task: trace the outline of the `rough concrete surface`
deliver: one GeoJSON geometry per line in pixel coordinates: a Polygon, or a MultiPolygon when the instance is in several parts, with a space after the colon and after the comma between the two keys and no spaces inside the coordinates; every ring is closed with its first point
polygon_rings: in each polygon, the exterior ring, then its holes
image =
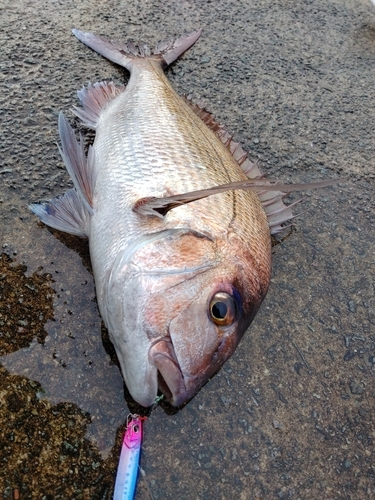
{"type": "MultiPolygon", "coordinates": [[[[153,42],[203,27],[205,32],[197,44],[167,72],[177,91],[204,99],[221,122],[225,123],[272,179],[297,182],[343,177],[347,181],[336,187],[304,194],[303,212],[290,235],[273,248],[273,280],[267,298],[235,355],[186,407],[174,413],[168,406],[157,407],[146,424],[141,464],[154,499],[375,499],[374,425],[375,367],[374,204],[375,128],[375,8],[368,0],[200,1],[36,1],[0,2],[1,71],[0,212],[1,250],[0,301],[0,497],[6,499],[111,499],[126,413],[137,409],[125,393],[115,354],[99,318],[86,242],[46,229],[29,211],[26,205],[59,195],[71,185],[57,150],[57,115],[62,108],[73,123],[70,107],[77,103],[75,91],[85,84],[106,79],[123,82],[127,72],[84,47],[70,34],[73,27],[121,40],[129,38],[153,42]]],[[[150,499],[144,478],[139,480],[136,500],[150,499]]]]}

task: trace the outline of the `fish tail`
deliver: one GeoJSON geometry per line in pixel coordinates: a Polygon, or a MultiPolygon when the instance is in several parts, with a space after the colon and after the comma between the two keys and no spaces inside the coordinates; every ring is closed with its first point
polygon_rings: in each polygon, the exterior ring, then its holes
{"type": "Polygon", "coordinates": [[[158,42],[153,50],[148,44],[140,43],[129,41],[125,43],[110,40],[96,36],[92,34],[73,29],[72,32],[79,40],[97,52],[113,62],[122,66],[131,71],[136,60],[140,58],[148,58],[159,59],[161,63],[164,67],[168,66],[193,45],[201,35],[203,29],[201,29],[179,38],[166,41],[158,42]]]}

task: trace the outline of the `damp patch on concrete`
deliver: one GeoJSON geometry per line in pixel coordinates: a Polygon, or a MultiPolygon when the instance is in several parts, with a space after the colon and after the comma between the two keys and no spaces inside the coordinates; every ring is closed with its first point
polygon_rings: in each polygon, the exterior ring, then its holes
{"type": "Polygon", "coordinates": [[[25,274],[27,267],[16,263],[5,253],[1,253],[0,258],[0,356],[16,351],[21,348],[29,346],[32,340],[36,339],[42,345],[48,332],[44,328],[46,321],[52,320],[54,316],[53,307],[53,299],[54,291],[52,287],[53,280],[50,274],[42,274],[42,269],[28,277],[25,274]]]}

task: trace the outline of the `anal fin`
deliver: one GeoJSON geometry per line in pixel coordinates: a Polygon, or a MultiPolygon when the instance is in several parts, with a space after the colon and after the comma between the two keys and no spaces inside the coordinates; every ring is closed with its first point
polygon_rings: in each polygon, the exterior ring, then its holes
{"type": "Polygon", "coordinates": [[[119,95],[126,88],[123,86],[117,86],[112,82],[98,82],[94,84],[89,83],[87,87],[83,87],[77,94],[82,104],[82,108],[74,107],[73,110],[74,114],[78,117],[87,128],[96,129],[97,124],[101,111],[107,104],[110,101],[119,95]]]}

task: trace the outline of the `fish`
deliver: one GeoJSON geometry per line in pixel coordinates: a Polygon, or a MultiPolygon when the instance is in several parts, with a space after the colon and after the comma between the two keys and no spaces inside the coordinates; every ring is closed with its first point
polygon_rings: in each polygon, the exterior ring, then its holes
{"type": "MultiPolygon", "coordinates": [[[[152,406],[159,392],[163,393],[172,405],[179,406],[189,401],[232,355],[259,308],[268,290],[271,270],[271,235],[280,231],[293,216],[292,205],[284,205],[284,194],[302,188],[268,181],[243,149],[204,106],[176,93],[165,75],[165,69],[195,43],[202,33],[201,29],[176,39],[157,43],[153,49],[145,43],[113,41],[74,29],[73,34],[87,46],[131,73],[127,86],[116,86],[112,81],[90,84],[77,92],[82,105],[72,110],[86,128],[95,130],[95,140],[86,153],[83,137],[78,138],[63,113],[59,115],[60,152],[74,186],[60,197],[29,207],[45,224],[61,231],[88,238],[99,310],[117,354],[124,380],[133,399],[144,407],[152,406]]],[[[337,181],[324,181],[302,187],[323,187],[337,181]]]]}
{"type": "Polygon", "coordinates": [[[140,455],[141,451],[143,427],[143,422],[146,417],[141,417],[136,414],[130,414],[127,418],[127,424],[123,439],[119,463],[116,477],[113,500],[133,500],[135,493],[138,474],[140,455]]]}

